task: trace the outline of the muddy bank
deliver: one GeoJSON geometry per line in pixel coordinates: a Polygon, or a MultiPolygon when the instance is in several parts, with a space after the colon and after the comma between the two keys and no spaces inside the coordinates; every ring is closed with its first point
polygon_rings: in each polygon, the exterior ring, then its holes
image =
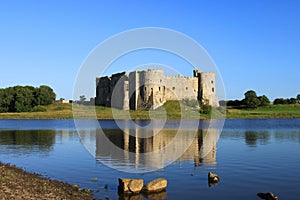
{"type": "Polygon", "coordinates": [[[66,183],[53,180],[46,179],[37,174],[28,173],[21,169],[11,165],[5,164],[0,163],[0,200],[13,199],[17,200],[26,199],[61,199],[79,199],[93,199],[92,191],[79,189],[76,185],[71,185],[66,183]]]}

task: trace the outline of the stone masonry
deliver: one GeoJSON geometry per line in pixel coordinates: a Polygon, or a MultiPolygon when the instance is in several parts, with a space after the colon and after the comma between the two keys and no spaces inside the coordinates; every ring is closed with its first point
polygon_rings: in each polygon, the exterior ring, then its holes
{"type": "Polygon", "coordinates": [[[194,100],[199,100],[206,104],[217,106],[219,105],[216,92],[215,79],[215,72],[200,72],[197,70],[193,70],[193,77],[177,76],[164,76],[163,70],[153,69],[149,69],[145,71],[134,71],[129,73],[129,75],[124,72],[114,74],[110,77],[105,76],[105,77],[96,78],[96,95],[95,104],[109,107],[113,107],[125,110],[155,109],[163,105],[167,100],[181,100],[185,99],[194,100]]]}

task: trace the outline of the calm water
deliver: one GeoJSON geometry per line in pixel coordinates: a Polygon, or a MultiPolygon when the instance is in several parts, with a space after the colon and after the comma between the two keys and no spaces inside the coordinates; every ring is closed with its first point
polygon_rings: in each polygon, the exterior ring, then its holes
{"type": "MultiPolygon", "coordinates": [[[[90,121],[82,121],[83,129],[77,134],[73,120],[0,120],[0,162],[14,164],[28,171],[40,173],[46,177],[80,185],[81,187],[94,189],[96,198],[103,199],[107,197],[111,199],[119,199],[117,192],[118,177],[143,178],[146,182],[158,177],[167,177],[169,185],[166,192],[150,197],[143,197],[140,199],[158,199],[162,197],[169,199],[260,199],[256,196],[256,192],[266,192],[271,191],[276,194],[282,199],[298,199],[300,192],[298,188],[300,184],[300,119],[268,119],[264,120],[226,120],[221,136],[218,131],[211,130],[207,131],[207,121],[201,121],[196,131],[188,128],[196,121],[187,121],[185,128],[180,133],[176,132],[178,121],[169,121],[164,129],[157,134],[154,129],[137,129],[123,121],[117,122],[124,125],[121,130],[117,128],[117,124],[113,121],[100,121],[104,133],[94,130],[90,121]],[[169,145],[175,140],[176,150],[181,150],[183,145],[190,144],[186,152],[176,161],[164,168],[151,172],[145,171],[162,167],[173,160],[174,153],[166,150],[164,154],[154,159],[149,158],[142,153],[158,150],[169,145]],[[210,170],[220,175],[221,181],[218,185],[209,187],[207,181],[207,174],[210,170]],[[117,148],[127,150],[121,155],[111,149],[103,142],[103,133],[117,148]],[[120,171],[115,169],[128,171],[137,170],[144,173],[131,173],[120,171]],[[136,139],[137,135],[154,136],[136,139]],[[93,181],[96,177],[98,181],[93,181]]],[[[139,126],[147,126],[148,121],[138,121],[139,126]]]]}

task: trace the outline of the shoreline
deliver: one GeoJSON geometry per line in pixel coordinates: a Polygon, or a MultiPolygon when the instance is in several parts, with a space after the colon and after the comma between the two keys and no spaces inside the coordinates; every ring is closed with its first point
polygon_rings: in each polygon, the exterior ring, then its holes
{"type": "Polygon", "coordinates": [[[122,120],[130,119],[139,120],[148,120],[152,117],[157,119],[180,120],[192,120],[223,119],[291,119],[300,118],[300,104],[284,105],[271,105],[254,109],[242,109],[227,107],[226,110],[226,114],[219,113],[218,108],[212,116],[209,114],[200,114],[199,111],[191,109],[188,107],[182,107],[186,110],[183,112],[177,107],[174,102],[168,102],[165,106],[165,111],[160,109],[149,112],[145,110],[133,110],[127,111],[106,107],[97,106],[93,108],[86,106],[79,105],[75,110],[75,117],[73,114],[73,104],[65,104],[55,103],[48,106],[45,112],[19,112],[0,113],[0,119],[38,119],[36,120],[51,119],[63,120],[70,119],[78,119],[87,120],[91,119],[104,120],[115,120],[113,119],[122,120]]]}
{"type": "MultiPolygon", "coordinates": [[[[82,118],[30,118],[32,117],[26,118],[2,118],[0,115],[0,121],[3,120],[101,120],[105,121],[116,120],[134,120],[139,121],[139,120],[143,121],[152,120],[149,118],[130,118],[132,119],[126,118],[82,118]]],[[[229,120],[238,119],[259,119],[257,120],[264,119],[300,119],[300,116],[293,116],[283,117],[285,116],[275,117],[270,116],[264,117],[254,117],[251,116],[247,117],[235,117],[215,118],[174,118],[166,119],[171,121],[174,120],[218,120],[224,120],[231,119],[229,120]]],[[[156,120],[160,120],[164,118],[155,118],[156,120]]]]}
{"type": "Polygon", "coordinates": [[[71,185],[71,184],[55,180],[45,178],[40,175],[35,173],[31,173],[26,171],[21,168],[9,164],[5,164],[0,161],[0,194],[1,198],[6,199],[68,199],[72,199],[76,200],[85,199],[93,199],[93,192],[90,190],[81,189],[76,185],[71,185]]]}

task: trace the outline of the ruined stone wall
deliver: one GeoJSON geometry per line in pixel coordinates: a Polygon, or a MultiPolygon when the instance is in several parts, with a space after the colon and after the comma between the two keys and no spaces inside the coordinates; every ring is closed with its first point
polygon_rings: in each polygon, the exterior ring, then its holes
{"type": "Polygon", "coordinates": [[[96,95],[95,104],[109,107],[113,107],[121,109],[128,110],[129,108],[128,98],[125,97],[129,96],[125,93],[128,93],[128,78],[125,74],[125,72],[114,74],[110,77],[105,77],[97,78],[96,81],[96,95]]]}
{"type": "Polygon", "coordinates": [[[129,92],[128,83],[128,77],[124,74],[116,77],[112,77],[111,84],[112,91],[111,100],[111,107],[118,108],[124,110],[129,110],[129,103],[128,96],[129,92]]]}
{"type": "Polygon", "coordinates": [[[211,72],[202,72],[194,71],[194,77],[172,76],[164,76],[163,71],[164,70],[150,69],[146,71],[133,71],[127,76],[125,72],[111,75],[111,77],[102,77],[96,79],[97,88],[96,91],[96,105],[110,106],[126,110],[130,109],[132,110],[145,109],[149,108],[154,109],[164,104],[168,100],[178,100],[189,99],[200,100],[205,103],[215,106],[218,106],[218,102],[215,83],[215,73],[211,72]]]}
{"type": "Polygon", "coordinates": [[[96,95],[95,104],[98,105],[106,106],[110,106],[110,97],[111,93],[110,88],[110,78],[106,76],[106,77],[97,78],[96,81],[96,95]]]}

